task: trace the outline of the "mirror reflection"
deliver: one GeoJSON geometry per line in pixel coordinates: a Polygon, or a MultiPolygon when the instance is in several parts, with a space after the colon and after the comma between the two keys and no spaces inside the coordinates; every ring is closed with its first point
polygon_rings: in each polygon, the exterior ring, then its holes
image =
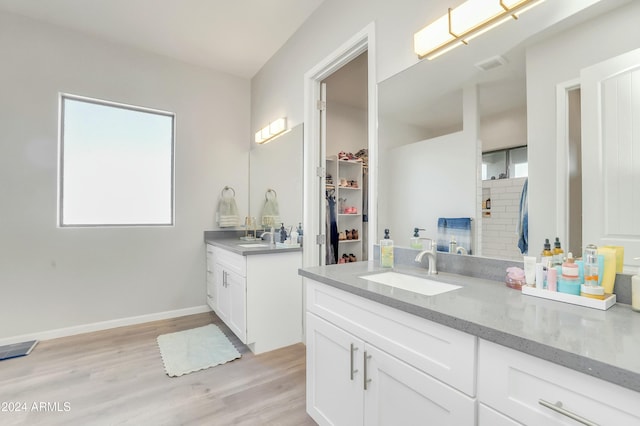
{"type": "MultiPolygon", "coordinates": [[[[383,228],[390,228],[396,244],[408,247],[413,228],[422,228],[421,237],[439,238],[438,218],[471,218],[472,254],[507,259],[521,259],[518,230],[522,217],[519,207],[527,176],[533,176],[531,185],[536,185],[536,178],[544,174],[556,179],[556,147],[550,148],[547,160],[538,154],[532,162],[530,140],[532,124],[527,121],[533,115],[526,97],[542,89],[552,91],[553,103],[544,104],[545,112],[555,110],[555,83],[527,87],[527,51],[533,46],[553,46],[556,37],[573,38],[576,50],[582,37],[572,34],[573,28],[594,28],[593,40],[610,33],[599,20],[614,20],[606,15],[613,9],[619,18],[625,14],[615,9],[620,3],[602,2],[596,7],[588,7],[569,18],[536,27],[522,22],[518,29],[490,32],[482,45],[460,53],[463,47],[432,61],[425,60],[379,84],[379,163],[378,236],[383,235],[383,228]]],[[[545,221],[527,224],[532,227],[563,236],[562,228],[554,222],[562,214],[559,210],[535,216],[533,220],[545,221]]],[[[589,57],[590,62],[572,64],[578,71],[566,74],[565,80],[579,78],[579,68],[596,60],[589,57]]],[[[530,251],[536,255],[542,243],[536,238],[530,251]]],[[[541,104],[536,101],[533,116],[539,118],[541,104]]],[[[560,72],[562,65],[547,62],[547,66],[560,72]]],[[[556,123],[550,120],[545,126],[555,133],[556,123]]],[[[565,51],[563,61],[578,61],[565,51]]],[[[557,184],[553,184],[547,193],[556,195],[557,184]]],[[[577,151],[566,162],[574,164],[577,151]]],[[[572,206],[581,205],[580,196],[572,206]]],[[[546,186],[547,178],[538,181],[546,186]]],[[[537,121],[535,126],[539,131],[541,123],[537,121]]]]}
{"type": "Polygon", "coordinates": [[[296,228],[302,222],[303,192],[302,172],[303,164],[303,124],[299,124],[286,133],[262,145],[255,144],[250,152],[249,203],[250,217],[256,218],[259,229],[269,229],[272,222],[276,229],[280,228],[282,222],[287,229],[291,227],[296,228]],[[277,215],[274,214],[274,204],[277,204],[277,215]]]}

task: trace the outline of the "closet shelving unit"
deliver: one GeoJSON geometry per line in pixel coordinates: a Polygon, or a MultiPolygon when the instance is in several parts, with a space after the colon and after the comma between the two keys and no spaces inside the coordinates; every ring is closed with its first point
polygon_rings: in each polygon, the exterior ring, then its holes
{"type": "Polygon", "coordinates": [[[338,250],[338,257],[341,258],[345,254],[353,254],[358,260],[364,260],[362,247],[363,241],[362,237],[363,227],[362,209],[363,203],[362,193],[363,175],[363,164],[361,161],[345,160],[340,159],[336,156],[331,156],[326,158],[326,173],[332,177],[333,184],[326,186],[327,191],[335,190],[337,217],[337,227],[339,233],[356,230],[358,234],[358,239],[348,239],[339,241],[338,250]],[[351,212],[347,213],[344,210],[348,208],[356,208],[355,213],[351,212]],[[355,185],[351,185],[350,182],[355,182],[355,185]]]}

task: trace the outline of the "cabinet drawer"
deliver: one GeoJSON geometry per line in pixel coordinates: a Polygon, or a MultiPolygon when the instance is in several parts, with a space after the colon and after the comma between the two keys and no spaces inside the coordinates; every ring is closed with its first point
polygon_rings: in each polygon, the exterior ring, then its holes
{"type": "Polygon", "coordinates": [[[476,337],[398,310],[314,281],[307,279],[307,310],[325,319],[428,374],[471,396],[475,395],[475,371],[476,337]]]}
{"type": "Polygon", "coordinates": [[[561,403],[564,410],[600,425],[640,425],[640,394],[605,381],[497,344],[481,340],[479,344],[478,367],[478,398],[483,403],[526,425],[573,425],[578,424],[566,415],[541,405],[540,401],[546,401],[552,404],[561,403]]]}
{"type": "Polygon", "coordinates": [[[225,269],[232,271],[243,277],[246,277],[246,259],[244,256],[222,249],[218,247],[213,247],[213,254],[215,263],[219,263],[224,266],[225,269]]]}

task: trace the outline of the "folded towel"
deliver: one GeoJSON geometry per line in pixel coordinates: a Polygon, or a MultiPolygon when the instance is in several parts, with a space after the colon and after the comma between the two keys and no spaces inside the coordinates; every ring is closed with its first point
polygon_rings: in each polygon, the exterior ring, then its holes
{"type": "Polygon", "coordinates": [[[232,187],[225,186],[221,193],[221,195],[218,206],[217,217],[219,227],[235,227],[239,225],[239,218],[238,209],[235,200],[235,192],[232,187]]]}
{"type": "Polygon", "coordinates": [[[464,247],[469,255],[472,254],[471,241],[471,218],[465,217],[467,218],[438,218],[438,227],[437,250],[447,252],[449,251],[449,242],[451,241],[451,237],[454,236],[458,247],[464,247]]]}

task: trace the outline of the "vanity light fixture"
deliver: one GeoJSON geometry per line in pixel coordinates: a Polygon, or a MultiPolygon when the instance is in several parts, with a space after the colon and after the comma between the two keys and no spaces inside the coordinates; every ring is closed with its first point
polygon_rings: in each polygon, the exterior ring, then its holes
{"type": "Polygon", "coordinates": [[[255,137],[255,142],[259,144],[263,144],[268,142],[277,136],[283,134],[287,129],[287,122],[285,116],[270,123],[264,127],[260,130],[256,132],[255,137]]]}
{"type": "Polygon", "coordinates": [[[512,18],[518,20],[518,15],[538,4],[545,0],[468,0],[454,9],[449,8],[448,13],[414,34],[414,50],[420,59],[425,58],[431,60],[463,44],[467,44],[470,40],[512,18]]]}

